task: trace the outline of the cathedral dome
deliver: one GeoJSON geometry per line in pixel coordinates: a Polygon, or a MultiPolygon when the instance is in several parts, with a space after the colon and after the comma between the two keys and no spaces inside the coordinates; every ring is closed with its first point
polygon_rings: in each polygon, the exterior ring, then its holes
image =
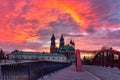
{"type": "Polygon", "coordinates": [[[66,45],[62,47],[59,49],[59,52],[66,52],[69,51],[67,52],[71,51],[75,51],[75,50],[72,46],[66,45]]]}

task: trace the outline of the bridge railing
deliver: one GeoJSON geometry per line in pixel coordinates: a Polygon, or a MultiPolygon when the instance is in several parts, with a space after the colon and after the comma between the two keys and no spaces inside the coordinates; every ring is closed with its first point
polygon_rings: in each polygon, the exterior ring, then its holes
{"type": "Polygon", "coordinates": [[[41,77],[42,79],[43,77],[43,76],[48,74],[49,75],[53,72],[54,72],[61,69],[71,65],[70,63],[53,62],[46,61],[38,61],[34,62],[29,62],[19,63],[3,64],[0,65],[0,80],[36,80],[41,77]]]}
{"type": "Polygon", "coordinates": [[[114,56],[116,55],[118,58],[116,60],[117,63],[116,64],[119,69],[120,69],[120,52],[115,50],[110,49],[106,50],[108,49],[105,50],[101,50],[97,52],[97,53],[92,60],[92,65],[104,66],[103,67],[105,66],[106,67],[110,66],[112,68],[117,66],[113,65],[115,64],[114,56]]]}

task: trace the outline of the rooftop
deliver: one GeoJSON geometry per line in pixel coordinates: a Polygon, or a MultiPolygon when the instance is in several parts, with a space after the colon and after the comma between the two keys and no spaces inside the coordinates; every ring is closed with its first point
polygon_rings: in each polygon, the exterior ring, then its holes
{"type": "Polygon", "coordinates": [[[60,52],[65,51],[75,51],[75,50],[72,46],[68,45],[66,45],[62,47],[59,49],[60,52]]]}
{"type": "Polygon", "coordinates": [[[33,52],[29,52],[17,51],[19,52],[15,52],[8,55],[31,55],[44,56],[60,56],[64,57],[64,55],[57,53],[51,53],[53,54],[49,53],[45,53],[33,52]]]}

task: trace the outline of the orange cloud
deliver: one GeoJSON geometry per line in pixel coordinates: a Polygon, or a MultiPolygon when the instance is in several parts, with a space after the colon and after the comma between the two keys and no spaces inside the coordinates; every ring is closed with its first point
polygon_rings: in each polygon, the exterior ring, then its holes
{"type": "MultiPolygon", "coordinates": [[[[72,33],[72,31],[78,33],[84,32],[87,33],[91,32],[89,33],[95,32],[100,30],[98,29],[105,29],[110,27],[113,28],[118,28],[119,26],[119,19],[116,19],[117,12],[114,17],[112,13],[113,12],[116,6],[114,5],[116,4],[115,2],[113,6],[111,3],[113,3],[108,1],[110,0],[102,1],[104,0],[99,0],[95,1],[91,0],[83,1],[85,0],[71,0],[73,1],[65,0],[20,0],[1,0],[0,3],[0,43],[11,43],[19,45],[22,44],[22,45],[26,43],[24,42],[30,42],[34,40],[45,40],[49,41],[50,39],[51,33],[55,33],[58,34],[67,32],[72,33]],[[57,23],[58,27],[56,29],[56,25],[57,23]],[[49,26],[50,22],[52,24],[49,26]],[[69,30],[68,28],[70,28],[70,32],[69,30]],[[65,15],[67,14],[68,16],[65,15]]],[[[81,43],[77,41],[76,40],[77,46],[78,47],[80,46],[77,44],[85,45],[85,43],[81,43]]],[[[88,48],[87,45],[84,47],[88,48]]],[[[25,48],[24,45],[23,48],[25,48]]],[[[83,41],[84,42],[85,38],[83,41]]]]}

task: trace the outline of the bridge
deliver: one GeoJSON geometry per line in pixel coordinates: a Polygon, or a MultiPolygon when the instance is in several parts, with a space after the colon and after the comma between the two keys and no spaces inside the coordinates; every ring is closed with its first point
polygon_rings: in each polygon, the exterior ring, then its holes
{"type": "MultiPolygon", "coordinates": [[[[80,70],[75,68],[77,66],[79,67],[81,62],[77,60],[79,60],[80,59],[76,59],[76,63],[77,62],[79,63],[71,65],[71,63],[56,62],[44,61],[25,62],[21,62],[11,63],[0,64],[0,80],[89,80],[120,80],[120,75],[119,77],[120,71],[120,52],[111,48],[109,49],[102,49],[98,51],[94,57],[91,62],[91,65],[82,65],[82,68],[80,70]],[[117,64],[117,65],[114,64],[115,60],[114,60],[116,56],[117,64]],[[80,72],[78,72],[79,70],[80,72]],[[119,68],[116,68],[117,67],[119,68]]],[[[79,53],[79,51],[77,51],[76,52],[77,56],[75,57],[78,58],[79,58],[80,54],[78,54],[77,53],[77,52],[79,53]]]]}
{"type": "Polygon", "coordinates": [[[117,61],[117,66],[120,70],[120,52],[116,50],[114,50],[112,48],[108,49],[103,49],[99,50],[95,56],[92,61],[92,65],[102,66],[105,67],[103,66],[108,67],[110,66],[112,69],[115,65],[114,64],[115,60],[115,56],[117,58],[116,61],[117,59],[116,63],[117,61]]]}
{"type": "Polygon", "coordinates": [[[83,69],[82,67],[82,71],[80,68],[74,68],[77,66],[81,66],[77,64],[81,63],[79,61],[79,59],[77,59],[79,55],[78,56],[79,50],[76,50],[76,64],[73,64],[73,65],[69,67],[59,71],[54,74],[53,74],[50,76],[46,76],[42,79],[40,78],[39,80],[120,80],[120,75],[119,77],[120,71],[119,66],[120,60],[119,62],[120,58],[120,52],[112,49],[113,48],[109,49],[103,49],[98,51],[95,56],[92,60],[91,64],[93,65],[82,65],[83,69]],[[117,55],[118,57],[118,66],[117,66],[118,68],[115,67],[116,68],[113,68],[114,66],[114,55],[117,55]],[[109,68],[106,68],[107,67],[109,68]],[[81,70],[78,70],[79,69],[81,70]]]}
{"type": "Polygon", "coordinates": [[[58,62],[42,61],[35,61],[31,62],[24,62],[10,63],[0,64],[0,80],[35,80],[39,78],[39,77],[43,78],[43,76],[47,75],[51,75],[50,74],[55,72],[56,71],[64,68],[69,66],[70,65],[72,64],[68,63],[58,62]]]}
{"type": "Polygon", "coordinates": [[[90,65],[83,65],[83,71],[81,72],[77,72],[74,64],[68,67],[58,71],[50,75],[47,75],[43,77],[45,78],[40,78],[37,80],[120,80],[120,70],[116,68],[109,68],[96,66],[90,65]]]}
{"type": "Polygon", "coordinates": [[[92,65],[82,65],[83,69],[82,67],[82,71],[80,68],[75,68],[80,62],[79,63],[79,59],[77,59],[79,55],[78,56],[79,50],[76,50],[76,64],[73,65],[65,69],[61,70],[50,76],[45,76],[45,78],[43,79],[40,78],[39,80],[120,80],[120,65],[119,67],[120,63],[120,52],[112,49],[112,48],[110,49],[105,49],[99,50],[95,56],[92,60],[92,64],[91,62],[92,65]],[[114,55],[117,55],[118,57],[118,66],[117,66],[118,68],[115,67],[116,68],[113,68],[114,66],[114,55]],[[109,68],[106,68],[107,67],[109,68]],[[78,70],[79,69],[81,70],[78,70]]]}

